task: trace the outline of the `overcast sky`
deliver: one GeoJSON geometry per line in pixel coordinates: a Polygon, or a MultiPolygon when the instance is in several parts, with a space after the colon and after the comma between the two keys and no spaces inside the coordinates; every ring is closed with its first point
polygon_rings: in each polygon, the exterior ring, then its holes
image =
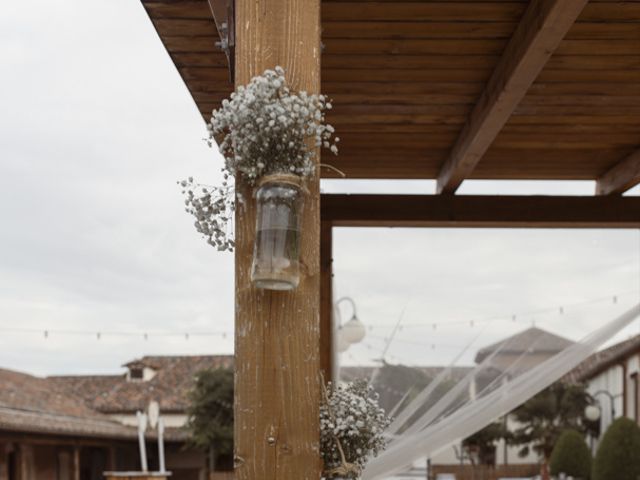
{"type": "MultiPolygon", "coordinates": [[[[207,132],[197,110],[139,2],[128,0],[67,0],[59,2],[25,0],[4,4],[0,25],[0,366],[39,374],[113,372],[130,359],[147,354],[196,354],[233,352],[233,257],[216,252],[198,237],[184,208],[176,180],[192,175],[208,183],[216,183],[221,159],[201,140],[207,132]],[[86,334],[55,333],[62,330],[86,334]]],[[[468,340],[482,332],[479,347],[534,324],[576,340],[632,304],[640,295],[640,239],[638,231],[615,231],[338,229],[335,234],[335,294],[354,297],[360,318],[370,327],[366,340],[343,356],[344,363],[370,362],[379,356],[384,340],[403,311],[402,329],[390,347],[388,361],[415,364],[446,364],[468,340]],[[498,316],[503,317],[488,324],[481,320],[498,316]],[[548,313],[526,313],[549,308],[548,313]]],[[[592,194],[593,183],[466,182],[460,193],[541,193],[592,194]]],[[[323,184],[324,191],[433,192],[433,182],[388,182],[336,181],[323,184]]],[[[640,331],[637,323],[617,338],[640,331]]],[[[343,316],[351,315],[344,304],[343,316]]]]}

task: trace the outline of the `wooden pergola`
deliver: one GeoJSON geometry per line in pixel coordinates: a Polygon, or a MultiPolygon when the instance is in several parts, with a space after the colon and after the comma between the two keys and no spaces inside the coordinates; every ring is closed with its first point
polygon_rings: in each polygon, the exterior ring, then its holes
{"type": "MultiPolygon", "coordinates": [[[[331,230],[333,226],[640,228],[640,198],[620,195],[640,181],[640,1],[535,0],[385,1],[347,0],[141,0],[205,121],[231,90],[267,68],[283,65],[295,89],[322,91],[334,100],[329,119],[341,137],[339,157],[322,158],[353,179],[437,179],[437,192],[432,195],[320,195],[317,180],[312,186],[304,225],[303,260],[308,273],[294,293],[266,293],[253,289],[248,276],[253,240],[253,204],[236,221],[236,474],[239,479],[319,479],[318,436],[319,370],[331,371],[331,230]],[[537,196],[470,196],[454,194],[465,179],[595,180],[595,195],[583,197],[537,196]]],[[[322,175],[330,178],[335,173],[323,168],[322,175]]]]}

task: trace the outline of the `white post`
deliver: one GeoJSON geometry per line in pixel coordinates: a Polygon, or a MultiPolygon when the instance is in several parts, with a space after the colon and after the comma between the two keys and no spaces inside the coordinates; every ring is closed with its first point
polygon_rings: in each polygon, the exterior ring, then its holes
{"type": "Polygon", "coordinates": [[[143,472],[147,472],[148,470],[144,433],[146,429],[147,425],[147,415],[139,411],[137,412],[138,426],[138,434],[139,446],[141,462],[141,467],[143,472]]]}
{"type": "Polygon", "coordinates": [[[162,417],[158,421],[158,442],[159,464],[159,469],[160,473],[164,473],[166,471],[165,466],[164,438],[164,423],[162,417]]]}

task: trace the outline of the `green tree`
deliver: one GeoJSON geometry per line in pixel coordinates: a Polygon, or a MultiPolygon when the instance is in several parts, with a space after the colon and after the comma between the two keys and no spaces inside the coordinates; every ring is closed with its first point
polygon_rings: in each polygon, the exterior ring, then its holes
{"type": "Polygon", "coordinates": [[[551,453],[559,437],[564,430],[572,429],[582,433],[593,433],[595,426],[584,419],[584,409],[594,401],[586,391],[584,385],[570,384],[558,382],[533,397],[512,412],[513,418],[519,425],[511,434],[510,443],[521,446],[519,454],[524,457],[533,449],[539,456],[541,460],[541,475],[544,480],[549,479],[548,464],[551,453]]]}
{"type": "Polygon", "coordinates": [[[588,480],[591,475],[592,457],[591,452],[582,434],[574,430],[565,430],[559,437],[551,454],[549,462],[551,475],[557,476],[562,473],[583,480],[588,480]]]}
{"type": "Polygon", "coordinates": [[[233,371],[229,369],[209,369],[199,372],[196,376],[195,385],[189,395],[190,404],[187,411],[188,418],[186,427],[190,435],[190,444],[209,453],[211,471],[217,467],[224,469],[232,468],[233,444],[233,412],[234,384],[233,371]]]}
{"type": "Polygon", "coordinates": [[[496,461],[496,443],[501,439],[506,438],[505,424],[503,420],[499,420],[490,424],[486,427],[462,441],[462,446],[473,465],[477,464],[494,466],[496,461]]]}
{"type": "Polygon", "coordinates": [[[619,418],[612,423],[605,433],[597,450],[593,468],[593,480],[637,480],[640,476],[640,427],[628,418],[619,418]]]}

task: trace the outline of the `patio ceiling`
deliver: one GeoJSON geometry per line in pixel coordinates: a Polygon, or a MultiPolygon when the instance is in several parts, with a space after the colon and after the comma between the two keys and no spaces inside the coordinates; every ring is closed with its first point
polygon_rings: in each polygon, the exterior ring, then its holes
{"type": "MultiPolygon", "coordinates": [[[[345,172],[349,178],[438,179],[439,191],[452,194],[464,179],[554,179],[597,180],[599,194],[621,193],[640,180],[640,2],[567,0],[515,1],[334,1],[322,2],[323,45],[321,89],[335,101],[327,120],[335,126],[341,138],[339,157],[322,159],[345,172]]],[[[162,41],[205,119],[232,90],[227,58],[215,44],[219,35],[207,0],[141,0],[162,41]]]]}

